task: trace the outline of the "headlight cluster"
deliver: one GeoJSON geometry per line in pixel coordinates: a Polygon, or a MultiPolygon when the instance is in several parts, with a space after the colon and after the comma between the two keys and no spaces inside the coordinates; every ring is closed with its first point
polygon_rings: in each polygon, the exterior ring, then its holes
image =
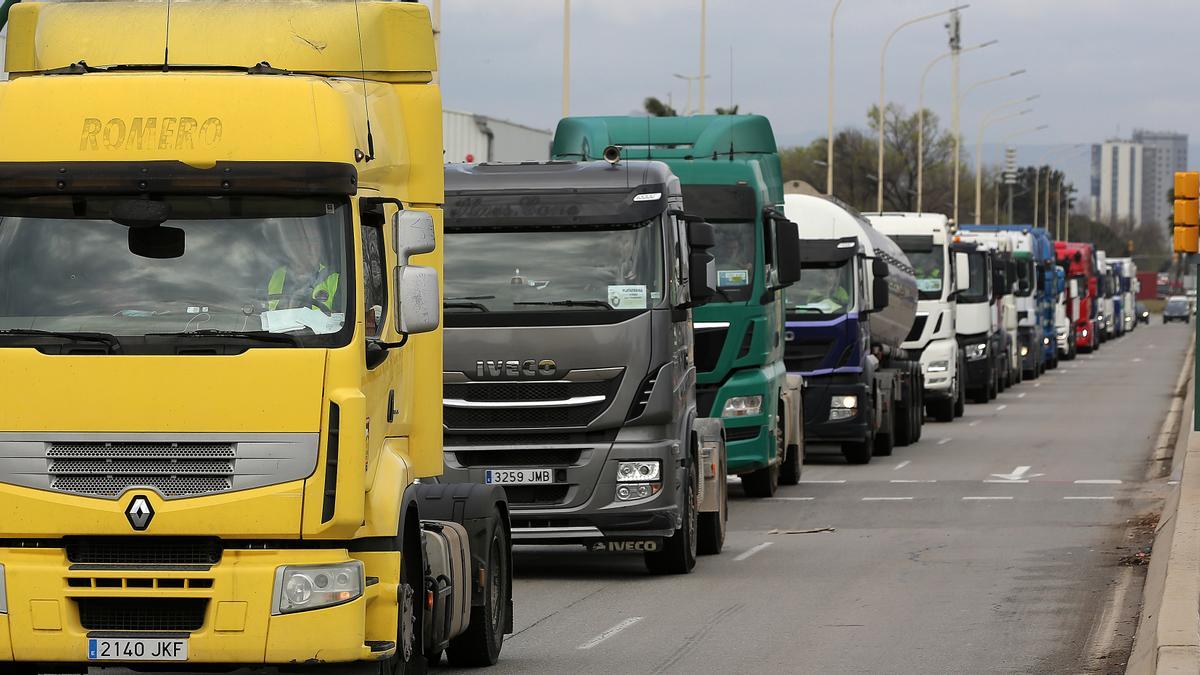
{"type": "Polygon", "coordinates": [[[1029,353],[1029,347],[1026,345],[1021,345],[1020,350],[1020,356],[1023,357],[1027,356],[1029,353]]]}
{"type": "Polygon", "coordinates": [[[1051,341],[1049,337],[1044,337],[1043,340],[1043,345],[1045,346],[1049,346],[1051,341]]]}
{"type": "Polygon", "coordinates": [[[830,402],[830,408],[829,421],[835,421],[850,419],[856,415],[858,401],[856,395],[836,395],[831,397],[830,402]]]}
{"type": "Polygon", "coordinates": [[[930,362],[927,368],[927,372],[932,373],[938,373],[947,372],[949,368],[949,360],[941,360],[939,361],[934,361],[930,362]]]}
{"type": "Polygon", "coordinates": [[[1104,320],[1104,315],[1102,314],[1097,314],[1097,316],[1096,320],[1099,322],[1103,322],[1104,320]]]}
{"type": "Polygon", "coordinates": [[[762,411],[763,396],[759,395],[752,396],[740,396],[728,398],[723,407],[722,417],[739,417],[757,415],[762,411]]]}
{"type": "Polygon", "coordinates": [[[652,496],[661,490],[661,483],[662,463],[658,460],[633,460],[629,461],[618,461],[617,466],[617,480],[620,484],[616,490],[617,501],[632,501],[652,496]]]}
{"type": "Polygon", "coordinates": [[[968,344],[965,349],[967,360],[972,361],[980,360],[986,358],[988,354],[988,345],[985,343],[979,343],[975,344],[968,344]]]}
{"type": "Polygon", "coordinates": [[[364,571],[362,561],[351,562],[327,565],[288,566],[279,568],[276,581],[276,596],[278,600],[275,613],[282,614],[304,611],[345,603],[361,596],[364,588],[364,571]]]}

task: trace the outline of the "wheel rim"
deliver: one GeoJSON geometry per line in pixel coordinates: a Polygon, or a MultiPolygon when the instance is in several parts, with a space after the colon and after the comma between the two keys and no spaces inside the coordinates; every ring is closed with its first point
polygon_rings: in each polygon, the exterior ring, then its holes
{"type": "Polygon", "coordinates": [[[410,584],[402,583],[399,590],[401,607],[400,612],[400,629],[399,633],[400,643],[399,647],[405,663],[412,660],[415,649],[415,632],[416,617],[414,607],[414,590],[410,584]]]}

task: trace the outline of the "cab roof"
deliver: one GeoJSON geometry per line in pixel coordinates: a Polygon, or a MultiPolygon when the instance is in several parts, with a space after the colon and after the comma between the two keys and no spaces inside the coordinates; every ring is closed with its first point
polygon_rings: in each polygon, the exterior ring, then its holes
{"type": "Polygon", "coordinates": [[[447,193],[458,193],[484,191],[513,191],[614,190],[631,191],[642,186],[658,189],[666,186],[670,195],[680,195],[679,182],[668,166],[660,162],[634,161],[622,161],[614,165],[604,161],[577,162],[571,161],[493,163],[471,164],[446,164],[445,169],[445,189],[447,193]]]}
{"type": "Polygon", "coordinates": [[[551,154],[557,158],[598,159],[608,145],[622,146],[625,157],[640,159],[676,159],[725,158],[743,154],[776,154],[778,150],[770,123],[765,117],[758,115],[697,115],[680,117],[642,117],[620,116],[570,117],[560,121],[555,132],[551,154]]]}

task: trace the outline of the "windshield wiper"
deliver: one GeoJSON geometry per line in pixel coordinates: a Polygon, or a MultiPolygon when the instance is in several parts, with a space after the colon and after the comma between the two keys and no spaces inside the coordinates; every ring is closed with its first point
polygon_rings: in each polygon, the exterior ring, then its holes
{"type": "Polygon", "coordinates": [[[615,308],[605,300],[568,300],[542,301],[522,301],[514,302],[513,305],[522,306],[555,306],[578,307],[590,307],[607,309],[611,310],[615,308]]]}
{"type": "Polygon", "coordinates": [[[51,337],[80,342],[89,342],[105,344],[110,352],[121,351],[121,345],[116,336],[108,333],[96,332],[68,332],[33,329],[14,328],[0,330],[0,336],[8,335],[15,336],[51,337]]]}
{"type": "Polygon", "coordinates": [[[486,305],[476,302],[457,302],[449,301],[443,303],[443,309],[474,309],[483,312],[489,312],[490,310],[486,305]]]}
{"type": "Polygon", "coordinates": [[[787,309],[787,313],[807,313],[828,314],[824,310],[814,307],[795,307],[787,309]]]}
{"type": "Polygon", "coordinates": [[[303,345],[298,336],[281,333],[273,333],[266,331],[241,331],[206,329],[202,330],[175,332],[147,333],[145,337],[177,337],[200,338],[230,338],[256,340],[266,342],[291,344],[298,347],[303,345]]]}

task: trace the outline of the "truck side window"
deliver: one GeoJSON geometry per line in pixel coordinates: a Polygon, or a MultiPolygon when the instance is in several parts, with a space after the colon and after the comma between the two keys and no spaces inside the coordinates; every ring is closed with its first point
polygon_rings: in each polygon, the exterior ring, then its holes
{"type": "Polygon", "coordinates": [[[387,309],[387,284],[386,261],[383,228],[385,221],[382,211],[363,211],[361,228],[363,257],[364,318],[366,335],[370,337],[380,337],[387,309]]]}

